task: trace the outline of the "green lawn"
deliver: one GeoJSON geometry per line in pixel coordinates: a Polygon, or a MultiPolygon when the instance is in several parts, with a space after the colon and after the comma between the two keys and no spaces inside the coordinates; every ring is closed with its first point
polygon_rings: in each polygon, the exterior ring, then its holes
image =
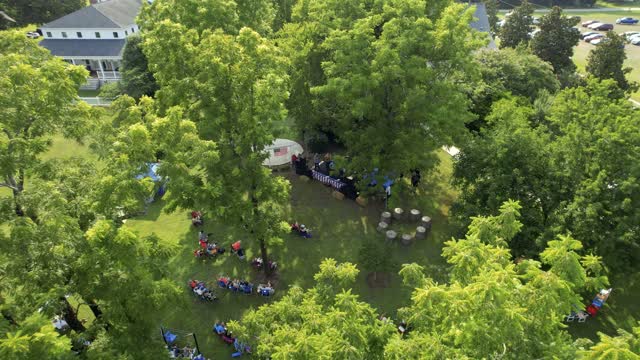
{"type": "MultiPolygon", "coordinates": [[[[313,276],[323,258],[332,257],[339,261],[357,262],[357,255],[363,241],[370,239],[383,241],[383,236],[375,230],[382,208],[382,204],[371,204],[364,209],[351,200],[340,201],[333,198],[329,189],[316,182],[304,183],[291,174],[284,174],[292,181],[292,189],[289,218],[305,224],[313,230],[313,238],[307,239],[292,235],[285,237],[283,245],[271,250],[279,265],[275,300],[291,285],[297,285],[307,288],[313,285],[313,276]]],[[[248,262],[259,252],[257,243],[245,233],[237,231],[211,219],[206,219],[205,228],[220,243],[228,246],[232,241],[241,240],[247,249],[247,261],[242,261],[228,253],[215,261],[209,262],[194,258],[192,253],[197,247],[197,230],[191,227],[187,210],[168,215],[160,211],[163,204],[161,200],[150,207],[146,215],[128,221],[125,225],[143,235],[154,233],[166,241],[177,241],[182,247],[169,266],[173,269],[173,280],[186,287],[187,280],[197,278],[215,286],[215,279],[220,275],[243,278],[257,283],[260,274],[254,271],[248,262]]],[[[440,255],[442,243],[450,237],[445,215],[451,202],[453,193],[443,181],[451,171],[451,161],[445,153],[440,171],[425,177],[425,183],[417,199],[410,201],[403,199],[399,202],[418,204],[423,212],[432,216],[434,223],[432,233],[427,239],[418,241],[410,247],[396,245],[392,254],[398,265],[416,261],[431,270],[433,277],[442,281],[445,274],[443,260],[440,255]]],[[[216,304],[204,304],[194,298],[189,290],[184,293],[184,304],[177,304],[174,310],[158,321],[164,326],[190,332],[196,332],[202,350],[208,356],[229,356],[231,349],[210,333],[215,320],[237,319],[247,310],[273,300],[255,296],[245,296],[225,291],[216,291],[222,299],[216,304]]],[[[393,275],[390,287],[382,289],[371,289],[365,282],[366,273],[362,272],[355,287],[354,291],[380,311],[395,316],[395,310],[409,300],[410,291],[402,286],[396,270],[393,275]]],[[[406,197],[399,194],[393,196],[406,197]]]]}

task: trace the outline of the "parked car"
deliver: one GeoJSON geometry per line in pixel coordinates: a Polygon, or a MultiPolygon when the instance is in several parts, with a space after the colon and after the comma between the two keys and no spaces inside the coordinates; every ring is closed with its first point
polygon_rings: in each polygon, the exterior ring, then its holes
{"type": "Polygon", "coordinates": [[[598,45],[604,41],[606,40],[603,36],[602,38],[598,38],[594,40],[593,40],[589,43],[593,45],[598,45]]]}
{"type": "Polygon", "coordinates": [[[636,24],[640,21],[637,19],[636,19],[629,17],[623,17],[625,18],[620,18],[616,20],[616,24],[622,24],[631,25],[636,24]]]}
{"type": "Polygon", "coordinates": [[[580,38],[584,40],[587,37],[593,35],[598,34],[600,33],[592,31],[589,31],[581,33],[580,38]]]}
{"type": "Polygon", "coordinates": [[[623,36],[628,39],[636,35],[640,34],[640,32],[636,31],[626,31],[628,32],[623,32],[622,35],[623,36]]]}
{"type": "Polygon", "coordinates": [[[535,25],[539,25],[540,23],[540,19],[537,17],[533,17],[532,20],[532,24],[535,25]]]}
{"type": "Polygon", "coordinates": [[[632,38],[631,43],[632,44],[638,46],[640,46],[640,37],[634,37],[636,38],[632,38]]]}
{"type": "Polygon", "coordinates": [[[599,34],[595,34],[587,37],[583,40],[590,43],[591,41],[605,37],[604,36],[603,34],[597,33],[599,34]]]}
{"type": "Polygon", "coordinates": [[[587,28],[594,30],[595,27],[605,24],[600,22],[596,22],[594,23],[593,23],[587,26],[587,28]]]}
{"type": "Polygon", "coordinates": [[[597,20],[587,20],[589,21],[582,22],[581,25],[583,27],[588,27],[590,25],[595,23],[599,23],[599,21],[597,20]]]}
{"type": "Polygon", "coordinates": [[[37,32],[28,32],[27,31],[26,36],[31,39],[36,39],[40,37],[40,34],[37,32]]]}
{"type": "Polygon", "coordinates": [[[627,36],[627,41],[631,43],[633,43],[633,41],[640,38],[640,34],[634,34],[636,35],[632,35],[628,37],[627,36]]]}
{"type": "Polygon", "coordinates": [[[536,36],[541,30],[540,29],[536,29],[531,32],[529,34],[528,32],[529,38],[532,38],[536,36]]]}
{"type": "Polygon", "coordinates": [[[606,24],[601,24],[591,27],[592,29],[600,31],[606,31],[613,30],[614,27],[613,24],[608,24],[604,23],[606,24]]]}

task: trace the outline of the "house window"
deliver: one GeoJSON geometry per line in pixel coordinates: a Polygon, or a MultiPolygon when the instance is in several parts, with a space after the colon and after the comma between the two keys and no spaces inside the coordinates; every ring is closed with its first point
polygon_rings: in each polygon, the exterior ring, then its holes
{"type": "Polygon", "coordinates": [[[125,36],[128,36],[128,32],[129,31],[125,30],[125,36]]]}
{"type": "Polygon", "coordinates": [[[113,32],[113,36],[114,38],[118,38],[119,37],[118,32],[113,32]]]}
{"type": "Polygon", "coordinates": [[[133,33],[135,33],[135,30],[132,26],[131,31],[133,33]]]}
{"type": "Polygon", "coordinates": [[[82,37],[82,32],[78,32],[76,33],[78,38],[82,38],[83,36],[82,37]]]}
{"type": "Polygon", "coordinates": [[[52,37],[52,33],[50,32],[46,32],[47,37],[51,38],[52,37]]]}
{"type": "Polygon", "coordinates": [[[63,38],[67,38],[67,33],[65,32],[63,32],[61,33],[63,38]]]}
{"type": "Polygon", "coordinates": [[[89,60],[85,60],[86,65],[90,65],[90,61],[89,60]]]}
{"type": "Polygon", "coordinates": [[[95,37],[97,38],[101,38],[101,33],[99,32],[95,32],[95,37]]]}

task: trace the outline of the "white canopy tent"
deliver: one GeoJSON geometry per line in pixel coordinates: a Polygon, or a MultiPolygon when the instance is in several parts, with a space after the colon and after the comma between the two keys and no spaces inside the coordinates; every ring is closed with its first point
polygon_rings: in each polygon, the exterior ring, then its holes
{"type": "Polygon", "coordinates": [[[269,156],[263,163],[263,165],[269,167],[280,166],[288,164],[291,162],[291,156],[300,154],[304,151],[302,146],[296,142],[291,140],[285,139],[277,139],[270,145],[264,148],[266,152],[267,152],[269,156]]]}

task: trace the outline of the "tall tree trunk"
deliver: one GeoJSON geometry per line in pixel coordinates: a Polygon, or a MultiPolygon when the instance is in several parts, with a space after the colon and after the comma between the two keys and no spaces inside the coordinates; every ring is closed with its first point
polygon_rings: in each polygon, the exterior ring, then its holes
{"type": "Polygon", "coordinates": [[[268,278],[272,273],[267,256],[267,249],[266,244],[263,238],[259,239],[261,254],[261,256],[263,260],[263,266],[265,273],[265,274],[268,278]]]}

